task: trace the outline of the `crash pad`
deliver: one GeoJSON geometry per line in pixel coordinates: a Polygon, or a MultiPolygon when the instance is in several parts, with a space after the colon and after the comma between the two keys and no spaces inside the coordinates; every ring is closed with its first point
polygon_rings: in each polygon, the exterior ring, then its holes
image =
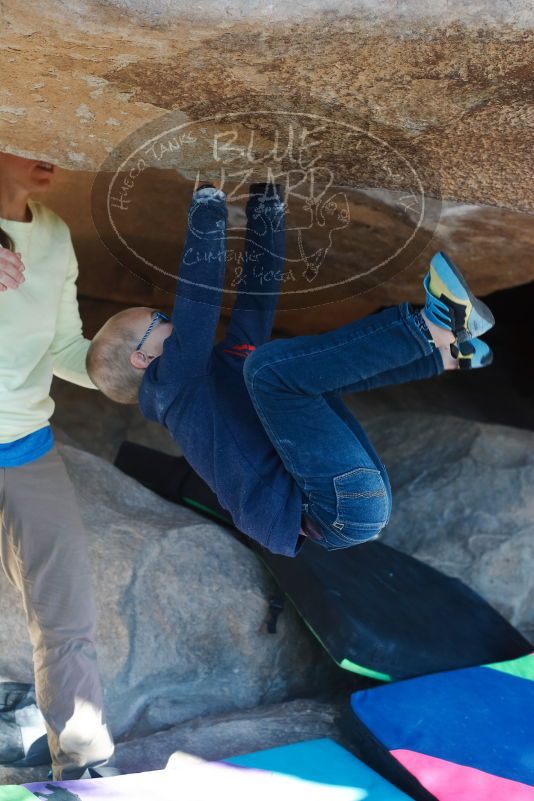
{"type": "Polygon", "coordinates": [[[14,785],[5,785],[0,787],[0,801],[35,801],[35,796],[28,790],[22,786],[14,785]]]}
{"type": "MultiPolygon", "coordinates": [[[[362,801],[369,798],[366,791],[350,786],[308,780],[291,775],[228,764],[191,762],[166,770],[95,779],[61,782],[34,783],[26,785],[36,798],[52,801],[155,801],[175,801],[182,798],[188,801],[210,801],[214,799],[229,799],[237,801],[274,801],[362,801]]],[[[402,801],[403,795],[375,795],[371,801],[402,801]]]]}
{"type": "Polygon", "coordinates": [[[436,674],[354,693],[351,698],[350,707],[342,722],[342,727],[356,754],[391,781],[421,801],[534,801],[534,653],[516,660],[436,674]]]}
{"type": "Polygon", "coordinates": [[[346,549],[328,551],[312,541],[307,541],[295,558],[274,555],[234,528],[229,513],[221,507],[212,491],[182,457],[174,457],[137,444],[126,442],[120,446],[115,463],[119,468],[168,500],[187,505],[228,525],[235,536],[258,553],[282,590],[331,657],[343,669],[381,681],[398,680],[425,674],[514,658],[529,653],[531,646],[520,633],[483,599],[459,580],[448,576],[416,559],[378,542],[371,542],[346,549]]]}
{"type": "Polygon", "coordinates": [[[328,738],[324,738],[296,743],[243,755],[226,760],[227,763],[249,768],[254,768],[292,776],[327,786],[339,786],[354,789],[354,801],[361,799],[368,801],[408,801],[408,796],[393,786],[340,745],[328,738]]]}

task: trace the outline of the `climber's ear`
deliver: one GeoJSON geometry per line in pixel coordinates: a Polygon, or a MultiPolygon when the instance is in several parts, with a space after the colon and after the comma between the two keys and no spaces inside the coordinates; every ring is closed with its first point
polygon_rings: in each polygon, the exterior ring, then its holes
{"type": "Polygon", "coordinates": [[[137,369],[146,369],[154,357],[146,354],[144,351],[140,350],[139,351],[135,351],[130,354],[130,362],[133,367],[137,369]]]}

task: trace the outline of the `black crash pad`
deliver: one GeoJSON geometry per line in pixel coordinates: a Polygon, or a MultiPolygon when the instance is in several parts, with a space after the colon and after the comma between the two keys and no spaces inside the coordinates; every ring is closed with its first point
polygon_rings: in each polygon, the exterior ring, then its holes
{"type": "MultiPolygon", "coordinates": [[[[530,652],[531,647],[521,634],[484,600],[460,581],[380,542],[371,542],[347,549],[328,551],[312,541],[306,542],[297,556],[292,558],[272,554],[249,538],[232,528],[235,535],[259,554],[281,588],[334,661],[344,669],[382,681],[396,680],[447,670],[512,659],[530,652]]],[[[167,500],[192,507],[232,527],[231,516],[222,508],[213,492],[182,457],[174,457],[137,444],[124,442],[115,460],[116,466],[167,500]]]]}

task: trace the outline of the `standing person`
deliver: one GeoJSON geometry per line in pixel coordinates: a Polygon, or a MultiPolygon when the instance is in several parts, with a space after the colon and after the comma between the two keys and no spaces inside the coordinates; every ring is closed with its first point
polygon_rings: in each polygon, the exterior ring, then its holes
{"type": "Polygon", "coordinates": [[[32,645],[37,703],[45,720],[54,779],[80,778],[88,767],[102,764],[113,754],[113,744],[103,716],[103,701],[94,644],[95,608],[85,533],[73,487],[56,448],[49,422],[55,405],[49,395],[53,374],[87,388],[95,388],[86,372],[85,359],[91,341],[84,339],[76,295],[77,261],[67,223],[41,202],[30,198],[30,193],[47,191],[55,173],[54,165],[0,152],[0,558],[8,579],[20,591],[32,645]]]}

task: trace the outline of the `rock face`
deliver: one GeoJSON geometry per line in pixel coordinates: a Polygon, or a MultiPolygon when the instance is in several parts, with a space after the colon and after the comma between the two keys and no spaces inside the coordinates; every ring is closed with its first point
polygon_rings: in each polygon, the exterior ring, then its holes
{"type": "Polygon", "coordinates": [[[337,705],[305,700],[298,700],[290,703],[268,706],[218,717],[208,717],[188,722],[151,736],[118,744],[112,763],[126,773],[139,771],[141,765],[146,769],[163,769],[174,753],[173,761],[177,764],[180,752],[211,761],[224,759],[231,756],[283,745],[292,742],[321,737],[340,737],[336,722],[344,704],[337,705]]]}
{"type": "MultiPolygon", "coordinates": [[[[293,213],[298,221],[311,211],[320,215],[313,228],[304,228],[307,259],[322,260],[320,281],[308,286],[309,272],[296,259],[294,293],[287,292],[277,327],[288,332],[316,331],[393,301],[420,299],[420,278],[433,251],[442,247],[456,259],[479,294],[532,279],[532,157],[528,79],[532,69],[532,4],[485,0],[472,9],[462,2],[419,0],[404,5],[373,0],[318,0],[298,4],[213,0],[200,3],[76,0],[68,4],[47,0],[21,13],[17,0],[3,0],[1,28],[0,149],[31,158],[45,158],[63,167],[48,201],[71,225],[80,262],[82,295],[119,304],[170,304],[193,178],[198,173],[229,181],[265,178],[266,169],[309,172],[319,149],[317,185],[333,184],[344,220],[326,220],[323,203],[293,213]],[[141,147],[148,168],[136,186],[124,248],[117,238],[110,244],[101,215],[105,191],[96,203],[89,190],[95,176],[109,169],[128,179],[130,145],[141,147]],[[212,145],[222,130],[240,144],[225,161],[212,145]],[[307,125],[316,149],[303,155],[295,143],[307,125]],[[340,287],[325,296],[322,286],[340,287]]],[[[299,254],[299,242],[289,236],[290,253],[299,254]]]]}
{"type": "MultiPolygon", "coordinates": [[[[526,209],[530,201],[527,81],[532,51],[528,43],[534,15],[527,1],[511,4],[498,0],[485,0],[472,12],[462,3],[419,1],[400,8],[392,3],[315,0],[305,4],[225,2],[210,0],[194,7],[180,0],[159,3],[77,0],[67,8],[57,0],[48,0],[22,14],[15,0],[3,2],[3,35],[8,39],[2,55],[1,147],[23,155],[51,160],[70,169],[98,168],[107,154],[129,133],[170,109],[179,110],[184,121],[220,112],[255,109],[312,113],[362,123],[369,131],[410,152],[425,150],[428,162],[436,162],[446,198],[526,209]]],[[[395,188],[395,176],[386,177],[371,162],[357,184],[395,188]]],[[[350,179],[355,161],[348,156],[339,167],[339,179],[350,179]]]]}
{"type": "MultiPolygon", "coordinates": [[[[259,560],[220,526],[207,523],[193,513],[163,501],[101,459],[64,445],[62,449],[70,474],[76,486],[89,535],[99,611],[98,651],[111,727],[117,737],[145,735],[199,716],[249,708],[314,694],[337,685],[333,665],[291,608],[281,617],[277,635],[268,634],[264,625],[273,584],[259,560]]],[[[11,644],[0,653],[0,675],[5,680],[32,681],[30,653],[18,598],[2,574],[0,581],[1,640],[11,644]]]]}
{"type": "MultiPolygon", "coordinates": [[[[383,542],[400,549],[463,581],[478,592],[524,633],[530,640],[534,640],[534,491],[534,433],[502,426],[482,424],[451,417],[417,414],[373,416],[368,414],[367,425],[371,438],[389,471],[393,490],[393,515],[383,537],[383,542]]],[[[356,409],[365,410],[365,399],[356,401],[356,409]]]]}

